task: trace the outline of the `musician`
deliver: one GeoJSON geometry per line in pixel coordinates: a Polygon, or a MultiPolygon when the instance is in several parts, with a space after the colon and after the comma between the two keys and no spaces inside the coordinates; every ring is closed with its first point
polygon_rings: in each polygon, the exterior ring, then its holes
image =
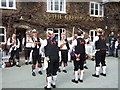
{"type": "Polygon", "coordinates": [[[74,72],[75,78],[73,79],[72,80],[73,83],[78,83],[78,81],[83,82],[83,79],[84,67],[83,67],[85,59],[86,59],[85,56],[85,41],[82,36],[83,31],[82,33],[82,31],[78,31],[77,34],[78,35],[77,39],[75,39],[72,43],[72,50],[74,48],[75,49],[74,54],[74,72]],[[80,68],[80,72],[78,71],[80,68]],[[80,75],[80,77],[77,76],[80,75]]]}
{"type": "Polygon", "coordinates": [[[97,36],[95,38],[93,42],[95,46],[96,53],[95,54],[95,65],[96,63],[95,68],[95,74],[91,75],[94,77],[99,77],[100,69],[100,63],[102,66],[102,71],[101,75],[106,76],[106,64],[105,59],[107,47],[106,41],[104,35],[103,36],[104,31],[100,28],[99,28],[95,31],[97,32],[97,36]]]}
{"type": "Polygon", "coordinates": [[[41,54],[40,49],[42,41],[42,39],[40,38],[38,38],[38,33],[35,28],[34,30],[33,28],[32,33],[33,37],[32,38],[33,43],[32,46],[33,50],[32,55],[33,62],[32,69],[32,75],[35,76],[36,76],[36,75],[35,71],[37,62],[38,62],[38,72],[41,76],[42,75],[41,66],[42,68],[41,59],[41,54]]]}
{"type": "Polygon", "coordinates": [[[46,60],[48,64],[46,67],[47,77],[47,86],[43,87],[46,89],[51,89],[51,87],[56,88],[57,73],[57,71],[59,67],[59,49],[57,41],[55,37],[52,33],[53,32],[49,32],[47,36],[49,37],[45,40],[43,46],[42,44],[42,49],[44,49],[45,53],[45,59],[46,57],[45,61],[46,60]]]}
{"type": "Polygon", "coordinates": [[[27,66],[30,62],[31,64],[30,57],[30,53],[32,49],[32,45],[33,43],[32,39],[30,35],[30,31],[28,31],[27,33],[26,31],[26,36],[27,37],[23,38],[22,42],[25,53],[25,63],[27,66]]]}
{"type": "Polygon", "coordinates": [[[62,35],[61,33],[62,37],[60,41],[59,40],[58,45],[60,47],[61,55],[60,54],[61,58],[60,64],[62,70],[62,63],[64,65],[63,70],[64,73],[67,73],[66,68],[68,60],[68,54],[69,48],[70,50],[69,44],[66,38],[66,36],[63,32],[62,35]]]}
{"type": "Polygon", "coordinates": [[[12,37],[9,38],[7,42],[7,45],[11,47],[10,48],[9,50],[10,56],[9,61],[11,66],[15,65],[15,64],[16,63],[16,65],[17,67],[20,67],[19,62],[19,52],[20,42],[18,38],[17,39],[15,32],[12,36],[12,37]],[[15,61],[14,58],[15,54],[16,55],[15,60],[16,58],[16,62],[15,61]]]}

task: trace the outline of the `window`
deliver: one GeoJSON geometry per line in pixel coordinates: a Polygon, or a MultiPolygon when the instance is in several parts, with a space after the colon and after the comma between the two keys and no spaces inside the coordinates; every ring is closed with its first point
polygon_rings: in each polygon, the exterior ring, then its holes
{"type": "Polygon", "coordinates": [[[51,12],[60,13],[66,13],[66,1],[64,0],[47,0],[47,12],[51,12]]]}
{"type": "Polygon", "coordinates": [[[100,3],[94,2],[90,2],[90,16],[103,17],[103,5],[100,3]]]}
{"type": "Polygon", "coordinates": [[[57,41],[61,39],[61,34],[64,33],[66,34],[66,32],[65,28],[47,28],[47,34],[49,32],[53,32],[55,36],[57,41]]]}
{"type": "Polygon", "coordinates": [[[1,44],[5,44],[6,42],[6,31],[5,27],[0,26],[0,42],[1,44]]]}
{"type": "Polygon", "coordinates": [[[0,8],[5,9],[16,9],[16,0],[0,0],[0,8]]]}

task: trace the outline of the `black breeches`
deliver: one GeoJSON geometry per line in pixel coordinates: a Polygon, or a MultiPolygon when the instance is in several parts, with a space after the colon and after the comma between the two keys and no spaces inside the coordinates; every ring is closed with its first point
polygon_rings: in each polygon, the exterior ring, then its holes
{"type": "Polygon", "coordinates": [[[31,48],[27,48],[26,46],[25,51],[25,60],[28,60],[30,56],[31,48]]]}
{"type": "Polygon", "coordinates": [[[74,71],[78,71],[78,69],[83,70],[85,68],[83,67],[85,60],[85,54],[80,54],[80,58],[79,56],[80,60],[78,61],[76,61],[76,56],[74,56],[74,71]]]}
{"type": "Polygon", "coordinates": [[[33,65],[37,65],[36,64],[38,60],[38,64],[41,64],[41,55],[39,53],[39,49],[35,49],[35,51],[34,49],[32,55],[33,61],[33,65]]]}
{"type": "Polygon", "coordinates": [[[102,66],[106,66],[105,60],[106,52],[105,50],[101,51],[97,51],[95,55],[96,68],[97,67],[101,66],[100,65],[101,62],[102,66]]]}
{"type": "Polygon", "coordinates": [[[59,60],[52,60],[51,58],[49,62],[48,60],[48,67],[46,71],[47,71],[47,76],[57,75],[57,73],[59,66],[59,60]]]}
{"type": "Polygon", "coordinates": [[[19,59],[19,49],[14,50],[16,51],[13,50],[11,51],[10,60],[14,60],[14,56],[16,55],[16,59],[20,60],[19,59]]]}
{"type": "Polygon", "coordinates": [[[67,64],[68,60],[68,50],[61,50],[61,65],[63,61],[64,64],[67,64]]]}

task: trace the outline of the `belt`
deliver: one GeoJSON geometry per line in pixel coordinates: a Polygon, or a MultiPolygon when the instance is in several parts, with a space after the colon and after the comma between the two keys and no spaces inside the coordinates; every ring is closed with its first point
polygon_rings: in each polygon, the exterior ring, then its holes
{"type": "Polygon", "coordinates": [[[96,51],[105,51],[107,49],[96,49],[96,51]]]}

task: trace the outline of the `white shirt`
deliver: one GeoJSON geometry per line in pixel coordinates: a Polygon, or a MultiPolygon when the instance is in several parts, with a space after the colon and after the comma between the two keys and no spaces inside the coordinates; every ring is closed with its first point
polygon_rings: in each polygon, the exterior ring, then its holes
{"type": "MultiPolygon", "coordinates": [[[[17,41],[18,42],[16,46],[16,42],[12,47],[14,47],[19,48],[20,46],[20,42],[18,38],[17,41]]],[[[7,42],[7,45],[11,45],[11,43],[15,42],[14,41],[13,37],[12,40],[12,42],[11,41],[10,43],[11,39],[10,37],[7,42]]]]}
{"type": "MultiPolygon", "coordinates": [[[[31,48],[33,43],[32,44],[33,40],[30,38],[26,37],[26,42],[26,47],[27,47],[31,48]],[[27,43],[27,42],[29,42],[31,43],[27,43]]],[[[25,39],[24,37],[22,43],[24,47],[25,39]]]]}
{"type": "MultiPolygon", "coordinates": [[[[60,40],[58,43],[58,47],[59,47],[63,44],[67,42],[64,40],[60,40]]],[[[67,48],[66,44],[61,48],[59,49],[63,50],[67,50],[67,48]]]]}
{"type": "MultiPolygon", "coordinates": [[[[40,37],[39,39],[42,46],[43,41],[40,37]]],[[[37,37],[33,37],[34,41],[37,41],[37,37]]],[[[33,42],[32,47],[34,48],[36,46],[33,42]]],[[[37,48],[41,48],[38,46],[37,44],[37,48]]]]}
{"type": "Polygon", "coordinates": [[[93,41],[93,47],[95,50],[95,42],[99,40],[99,36],[95,36],[94,40],[93,41]]]}

